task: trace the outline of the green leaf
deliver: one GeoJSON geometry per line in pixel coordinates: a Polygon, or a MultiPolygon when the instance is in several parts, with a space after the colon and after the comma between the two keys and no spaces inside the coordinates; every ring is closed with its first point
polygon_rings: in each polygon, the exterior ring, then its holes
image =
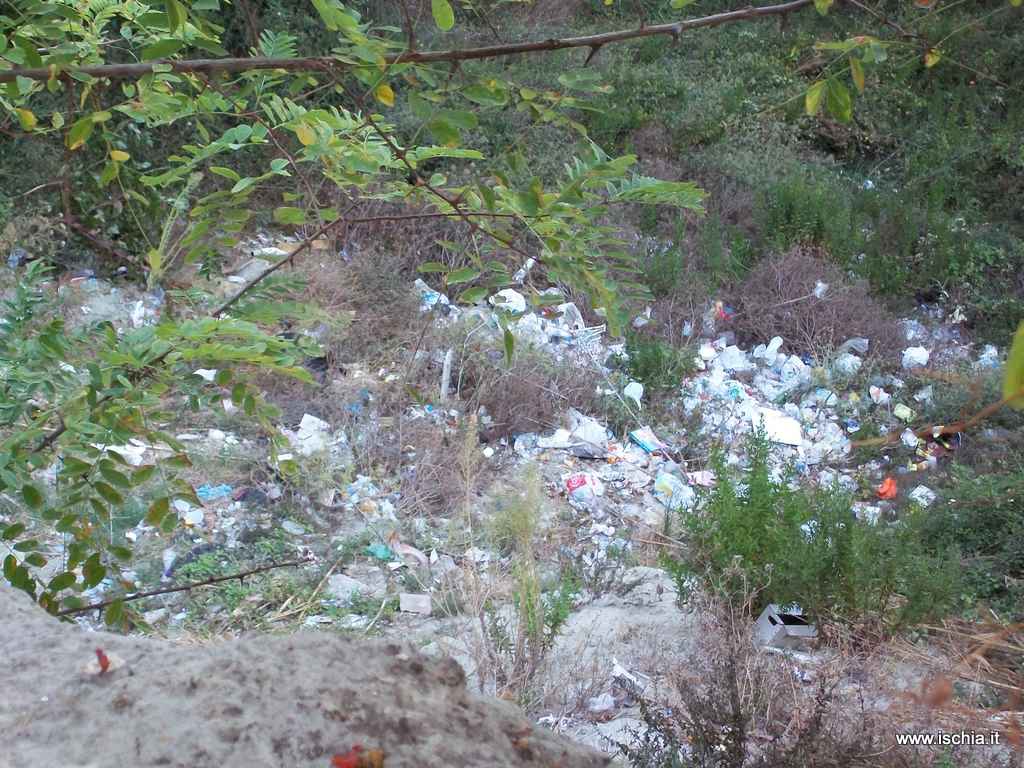
{"type": "Polygon", "coordinates": [[[100,557],[99,553],[93,553],[85,562],[83,566],[83,583],[86,589],[89,589],[96,586],[105,578],[107,570],[105,566],[100,562],[100,557]]]}
{"type": "Polygon", "coordinates": [[[22,533],[27,528],[23,523],[17,522],[19,523],[13,523],[5,527],[0,534],[0,540],[4,540],[7,541],[12,540],[22,533]]]}
{"type": "Polygon", "coordinates": [[[24,558],[24,562],[35,567],[40,568],[44,567],[47,562],[46,558],[42,555],[38,553],[31,553],[24,558]]]}
{"type": "Polygon", "coordinates": [[[832,5],[834,0],[814,0],[815,7],[819,14],[823,15],[827,14],[832,5]]]}
{"type": "Polygon", "coordinates": [[[691,4],[697,0],[671,0],[671,7],[676,10],[681,9],[691,4]]]}
{"type": "Polygon", "coordinates": [[[213,173],[235,182],[239,181],[241,177],[237,172],[229,168],[220,166],[212,166],[208,169],[213,173]]]}
{"type": "Polygon", "coordinates": [[[454,25],[454,13],[451,4],[446,0],[432,0],[432,14],[435,22],[439,29],[446,31],[450,30],[454,25]]]}
{"type": "Polygon", "coordinates": [[[302,225],[306,223],[306,216],[304,211],[298,207],[279,207],[274,210],[274,219],[277,223],[289,225],[302,225]]]}
{"type": "Polygon", "coordinates": [[[57,592],[70,587],[74,585],[76,581],[76,577],[74,573],[70,572],[63,572],[53,577],[47,585],[47,589],[53,592],[57,592]]]}
{"type": "Polygon", "coordinates": [[[117,600],[105,608],[104,613],[104,618],[106,626],[115,626],[121,624],[125,617],[124,600],[117,600]]]}
{"type": "Polygon", "coordinates": [[[29,552],[39,549],[39,542],[33,539],[29,539],[27,540],[23,540],[13,545],[12,549],[19,552],[29,552]]]}
{"type": "Polygon", "coordinates": [[[98,464],[100,473],[111,485],[121,488],[130,488],[132,484],[129,478],[125,475],[117,470],[112,461],[104,460],[98,464]]]}
{"type": "Polygon", "coordinates": [[[1003,395],[1010,407],[1019,410],[1024,410],[1024,322],[1021,322],[1015,334],[1006,362],[1003,386],[1003,395]]]}
{"type": "Polygon", "coordinates": [[[170,506],[170,500],[167,496],[156,500],[151,504],[144,519],[145,523],[152,526],[158,526],[168,513],[170,506]]]}
{"type": "Polygon", "coordinates": [[[439,142],[448,147],[455,147],[460,143],[461,135],[457,128],[450,123],[442,119],[436,119],[430,121],[426,126],[429,131],[439,142]]]}
{"type": "Polygon", "coordinates": [[[446,285],[452,285],[469,282],[476,279],[481,274],[479,269],[471,267],[464,267],[447,274],[446,285]]]}
{"type": "Polygon", "coordinates": [[[850,92],[843,83],[838,80],[833,78],[828,81],[827,97],[826,100],[829,112],[837,119],[842,122],[849,122],[852,118],[852,98],[850,92]]]}
{"type": "Polygon", "coordinates": [[[827,82],[823,80],[811,85],[808,89],[805,98],[805,107],[806,113],[810,116],[814,116],[819,112],[824,95],[827,82]]]}
{"type": "Polygon", "coordinates": [[[26,483],[21,489],[21,496],[30,509],[37,511],[42,508],[44,501],[43,493],[34,485],[30,483],[26,483]]]}
{"type": "Polygon", "coordinates": [[[97,492],[102,498],[112,505],[119,506],[123,504],[124,500],[123,496],[110,485],[101,481],[95,483],[94,487],[97,492]]]}
{"type": "Polygon", "coordinates": [[[431,261],[423,263],[417,266],[417,271],[421,273],[448,273],[449,267],[443,263],[431,261]]]}
{"type": "Polygon", "coordinates": [[[98,499],[94,497],[88,499],[88,501],[93,510],[100,520],[107,521],[110,517],[110,513],[106,506],[98,499]]]}
{"type": "Polygon", "coordinates": [[[487,296],[490,289],[484,286],[476,286],[461,293],[458,297],[458,301],[469,304],[475,303],[481,300],[487,296]]]}
{"type": "Polygon", "coordinates": [[[90,115],[79,119],[70,128],[65,138],[65,143],[68,149],[73,151],[79,148],[86,142],[93,131],[95,124],[90,115]]]}
{"type": "Polygon", "coordinates": [[[187,14],[186,10],[178,0],[165,0],[165,6],[169,28],[172,33],[183,27],[187,19],[187,14]]]}
{"type": "Polygon", "coordinates": [[[863,93],[865,89],[865,77],[863,67],[859,58],[851,56],[850,61],[851,75],[854,83],[859,93],[863,93]]]}
{"type": "Polygon", "coordinates": [[[510,329],[505,328],[503,332],[503,338],[506,363],[510,366],[512,363],[514,354],[515,340],[513,335],[510,329]]]}
{"type": "Polygon", "coordinates": [[[142,49],[141,54],[142,61],[151,61],[168,57],[180,50],[183,46],[182,41],[171,38],[167,38],[158,41],[142,49]]]}

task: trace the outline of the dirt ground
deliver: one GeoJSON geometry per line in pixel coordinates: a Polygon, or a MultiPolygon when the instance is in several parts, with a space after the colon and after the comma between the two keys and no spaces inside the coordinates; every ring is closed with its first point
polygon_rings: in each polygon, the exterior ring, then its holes
{"type": "Polygon", "coordinates": [[[532,766],[584,768],[608,765],[609,759],[532,724],[510,703],[473,697],[466,690],[464,673],[453,659],[426,657],[398,644],[310,633],[282,636],[252,636],[211,646],[183,646],[155,640],[89,632],[50,618],[22,594],[0,586],[0,649],[4,661],[0,675],[0,732],[5,736],[0,768],[52,765],[76,768],[115,766],[215,767],[310,766],[330,768],[333,755],[347,753],[355,745],[384,751],[384,768],[439,766],[532,766]],[[99,672],[95,648],[102,648],[111,662],[105,674],[99,672]]]}

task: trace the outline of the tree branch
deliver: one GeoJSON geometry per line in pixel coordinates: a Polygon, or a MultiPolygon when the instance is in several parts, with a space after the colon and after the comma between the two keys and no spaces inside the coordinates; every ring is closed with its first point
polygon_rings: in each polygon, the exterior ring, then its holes
{"type": "MultiPolygon", "coordinates": [[[[585,36],[503,44],[473,48],[432,51],[408,51],[384,57],[386,64],[453,62],[576,48],[589,48],[646,37],[668,35],[676,38],[683,32],[693,29],[788,13],[812,4],[813,0],[792,0],[781,4],[746,8],[682,21],[585,36]]],[[[251,57],[159,61],[143,63],[109,64],[65,68],[64,72],[108,79],[122,79],[138,77],[151,73],[155,64],[164,65],[179,73],[222,72],[234,73],[270,69],[297,71],[310,71],[345,65],[342,61],[333,57],[282,58],[251,57]]],[[[35,68],[18,68],[0,71],[0,83],[13,81],[19,77],[35,80],[48,80],[52,74],[49,67],[35,68]]]]}
{"type": "Polygon", "coordinates": [[[226,581],[241,580],[248,576],[280,568],[301,566],[310,563],[312,559],[306,559],[268,564],[244,572],[212,578],[179,586],[163,588],[144,592],[132,593],[122,597],[114,598],[84,606],[59,610],[55,615],[60,616],[72,615],[97,610],[101,610],[117,602],[128,602],[154,596],[192,590],[196,588],[226,581]]]}

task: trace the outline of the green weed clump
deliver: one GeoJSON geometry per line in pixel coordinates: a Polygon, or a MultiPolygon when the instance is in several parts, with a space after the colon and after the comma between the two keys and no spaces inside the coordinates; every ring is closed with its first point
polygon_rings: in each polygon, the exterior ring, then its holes
{"type": "Polygon", "coordinates": [[[1008,621],[1024,620],[1024,464],[1018,464],[1016,468],[999,474],[979,475],[963,466],[954,466],[951,485],[942,494],[941,501],[928,516],[923,527],[924,535],[941,545],[958,547],[962,555],[962,587],[965,602],[969,605],[983,604],[991,608],[1008,621]]]}
{"type": "Polygon", "coordinates": [[[702,575],[713,589],[741,603],[756,593],[751,609],[758,612],[767,603],[798,604],[817,620],[890,627],[908,624],[943,615],[958,595],[957,560],[954,550],[929,546],[922,534],[922,512],[913,510],[895,523],[872,524],[857,519],[851,511],[851,497],[837,489],[811,489],[791,483],[791,473],[774,479],[769,464],[770,444],[762,433],[749,440],[750,467],[742,480],[737,471],[729,467],[721,450],[712,455],[712,465],[719,481],[695,510],[682,513],[683,530],[690,549],[686,560],[673,563],[681,595],[686,593],[691,575],[702,575]]]}
{"type": "Polygon", "coordinates": [[[646,390],[655,393],[663,393],[677,389],[684,378],[697,372],[693,349],[678,348],[658,338],[640,334],[631,334],[627,337],[626,348],[628,356],[628,373],[635,380],[643,384],[646,390]]]}

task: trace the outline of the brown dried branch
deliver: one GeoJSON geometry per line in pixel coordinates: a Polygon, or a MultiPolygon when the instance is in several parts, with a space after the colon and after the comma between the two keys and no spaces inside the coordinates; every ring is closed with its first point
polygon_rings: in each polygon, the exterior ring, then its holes
{"type": "MultiPolygon", "coordinates": [[[[454,62],[495,58],[505,56],[579,48],[587,48],[647,37],[666,35],[676,38],[684,31],[740,21],[784,14],[812,5],[813,0],[792,0],[776,5],[747,8],[681,21],[584,36],[493,45],[474,48],[418,52],[412,50],[384,57],[387,64],[454,62]]],[[[154,62],[96,65],[66,68],[65,72],[107,79],[122,79],[140,77],[151,73],[155,64],[168,65],[172,71],[182,73],[217,72],[237,73],[258,70],[314,71],[344,64],[334,57],[278,58],[255,57],[236,57],[230,58],[158,61],[154,62]]],[[[49,67],[19,68],[0,71],[0,83],[13,81],[19,77],[35,80],[47,80],[53,75],[49,67]]]]}
{"type": "Polygon", "coordinates": [[[102,610],[118,602],[127,602],[159,595],[191,590],[200,587],[227,581],[240,580],[252,575],[280,568],[301,566],[310,563],[311,559],[303,559],[265,565],[242,572],[225,576],[215,577],[201,581],[173,587],[168,587],[144,592],[132,593],[122,597],[114,598],[80,607],[62,609],[54,615],[60,616],[71,615],[88,612],[94,610],[102,610]]]}

